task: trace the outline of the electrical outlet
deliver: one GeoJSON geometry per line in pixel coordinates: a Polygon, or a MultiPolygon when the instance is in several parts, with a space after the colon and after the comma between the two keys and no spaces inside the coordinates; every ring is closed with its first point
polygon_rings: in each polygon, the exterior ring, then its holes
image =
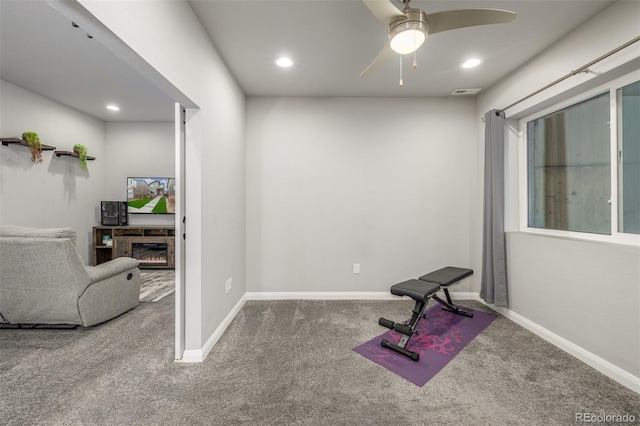
{"type": "Polygon", "coordinates": [[[353,264],[353,273],[355,274],[359,274],[360,272],[360,264],[353,264]]]}
{"type": "Polygon", "coordinates": [[[226,286],[225,284],[226,293],[229,293],[231,291],[232,287],[232,278],[228,278],[230,279],[226,280],[226,286]]]}

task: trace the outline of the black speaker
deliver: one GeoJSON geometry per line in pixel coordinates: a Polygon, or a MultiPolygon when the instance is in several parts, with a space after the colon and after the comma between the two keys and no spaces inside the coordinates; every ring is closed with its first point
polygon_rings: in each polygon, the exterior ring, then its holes
{"type": "Polygon", "coordinates": [[[101,201],[101,222],[103,226],[111,226],[128,225],[128,215],[127,202],[121,201],[101,201]]]}
{"type": "Polygon", "coordinates": [[[128,225],[128,203],[124,201],[122,201],[118,203],[120,203],[119,216],[119,225],[128,225]]]}

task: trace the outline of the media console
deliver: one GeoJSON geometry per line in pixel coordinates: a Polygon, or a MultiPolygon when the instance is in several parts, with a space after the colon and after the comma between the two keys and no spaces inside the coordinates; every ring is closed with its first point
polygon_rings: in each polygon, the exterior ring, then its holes
{"type": "Polygon", "coordinates": [[[95,226],[93,230],[93,265],[97,265],[119,257],[132,257],[138,259],[140,268],[175,269],[175,226],[95,226]]]}

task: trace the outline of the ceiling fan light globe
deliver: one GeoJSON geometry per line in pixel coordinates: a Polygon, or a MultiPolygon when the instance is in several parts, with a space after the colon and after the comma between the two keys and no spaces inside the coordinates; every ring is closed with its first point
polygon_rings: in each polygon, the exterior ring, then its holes
{"type": "Polygon", "coordinates": [[[426,39],[426,34],[422,31],[414,29],[409,29],[398,33],[390,40],[390,47],[396,52],[400,54],[407,54],[412,53],[418,49],[423,44],[426,39]]]}
{"type": "Polygon", "coordinates": [[[426,16],[422,10],[416,9],[404,9],[405,17],[389,24],[388,29],[388,38],[391,49],[398,53],[403,54],[413,53],[416,50],[425,42],[428,34],[428,29],[426,16]]]}

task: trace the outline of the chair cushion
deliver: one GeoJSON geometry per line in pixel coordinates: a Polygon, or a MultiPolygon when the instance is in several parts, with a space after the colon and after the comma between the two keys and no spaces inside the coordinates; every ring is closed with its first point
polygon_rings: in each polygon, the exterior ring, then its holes
{"type": "Polygon", "coordinates": [[[464,278],[473,274],[473,270],[471,269],[455,267],[451,267],[449,266],[430,273],[422,276],[418,279],[420,280],[433,283],[437,283],[441,286],[448,286],[457,282],[464,278]]]}
{"type": "Polygon", "coordinates": [[[427,282],[414,279],[412,279],[393,285],[390,290],[392,294],[400,296],[408,296],[417,301],[424,301],[430,297],[433,294],[439,290],[439,284],[427,282]]]}

